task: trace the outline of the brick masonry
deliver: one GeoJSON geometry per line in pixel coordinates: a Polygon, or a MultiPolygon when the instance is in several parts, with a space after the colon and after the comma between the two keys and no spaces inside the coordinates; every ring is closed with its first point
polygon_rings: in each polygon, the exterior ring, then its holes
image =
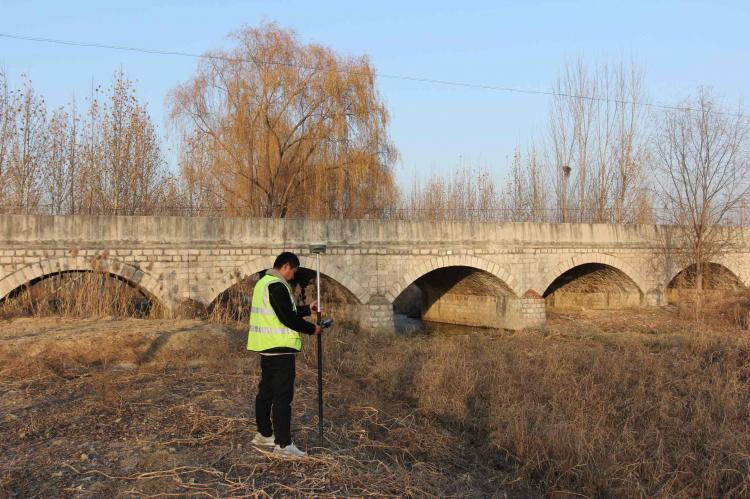
{"type": "MultiPolygon", "coordinates": [[[[392,302],[410,284],[428,272],[450,266],[468,266],[491,274],[509,290],[502,308],[504,327],[519,328],[545,321],[543,294],[551,282],[567,270],[585,263],[601,263],[621,270],[637,285],[643,296],[642,303],[654,305],[665,303],[665,287],[682,268],[666,246],[671,228],[660,226],[620,226],[600,224],[567,224],[426,222],[357,220],[326,221],[225,218],[0,215],[0,299],[34,279],[65,270],[100,270],[115,274],[138,286],[172,311],[184,299],[209,303],[239,279],[269,267],[277,253],[285,249],[299,253],[304,267],[314,268],[315,262],[308,249],[309,242],[325,241],[329,252],[322,258],[321,271],[350,291],[357,301],[363,325],[375,329],[392,327],[392,302]]],[[[744,285],[750,282],[750,246],[743,243],[717,261],[736,275],[744,285]]],[[[738,231],[738,241],[750,241],[750,231],[738,231]]]]}

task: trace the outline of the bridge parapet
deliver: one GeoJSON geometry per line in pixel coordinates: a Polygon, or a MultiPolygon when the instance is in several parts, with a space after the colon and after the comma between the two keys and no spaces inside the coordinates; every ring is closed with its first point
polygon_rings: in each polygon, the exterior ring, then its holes
{"type": "MultiPolygon", "coordinates": [[[[661,226],[634,226],[595,224],[565,224],[379,221],[375,220],[285,220],[230,218],[0,215],[0,298],[43,276],[71,270],[101,270],[117,275],[139,287],[171,311],[183,300],[193,300],[207,304],[242,278],[267,268],[279,252],[286,249],[300,254],[304,266],[313,267],[307,246],[310,241],[327,241],[329,250],[323,258],[323,273],[347,291],[359,312],[363,325],[375,328],[390,328],[393,323],[393,305],[411,284],[417,283],[434,290],[451,275],[442,269],[463,268],[462,283],[445,290],[443,303],[438,296],[426,297],[423,312],[445,319],[458,314],[449,308],[466,304],[461,316],[490,317],[495,306],[500,327],[517,328],[540,323],[544,318],[544,296],[553,282],[562,274],[591,263],[619,270],[641,290],[643,304],[663,304],[665,287],[682,267],[671,258],[667,245],[669,228],[661,226]],[[496,300],[479,300],[481,289],[494,290],[496,300]]],[[[738,229],[740,243],[719,262],[747,285],[750,274],[749,231],[738,229]]]]}

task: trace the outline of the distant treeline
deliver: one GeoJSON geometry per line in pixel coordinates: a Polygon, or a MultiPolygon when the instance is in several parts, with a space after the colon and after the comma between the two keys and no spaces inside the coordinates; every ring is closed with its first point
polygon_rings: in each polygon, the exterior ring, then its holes
{"type": "Polygon", "coordinates": [[[398,155],[389,134],[389,113],[375,86],[376,74],[366,57],[344,57],[323,46],[302,44],[295,33],[271,24],[235,32],[233,49],[207,52],[191,79],[173,90],[166,101],[179,146],[178,169],[168,169],[161,141],[145,105],[137,97],[133,83],[121,72],[116,72],[110,84],[93,88],[85,99],[51,111],[25,75],[20,88],[11,88],[0,71],[0,212],[80,214],[88,213],[214,215],[273,217],[447,219],[573,222],[719,224],[744,223],[748,173],[747,118],[719,106],[706,89],[670,108],[649,105],[643,74],[632,63],[587,67],[581,60],[569,65],[554,84],[545,132],[516,150],[508,176],[500,183],[487,171],[464,166],[445,176],[415,178],[411,186],[398,186],[393,174],[398,155]]]}

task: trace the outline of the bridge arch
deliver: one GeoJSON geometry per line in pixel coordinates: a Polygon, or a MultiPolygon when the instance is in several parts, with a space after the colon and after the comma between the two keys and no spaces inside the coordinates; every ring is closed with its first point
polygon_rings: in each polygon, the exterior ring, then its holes
{"type": "Polygon", "coordinates": [[[612,255],[600,253],[581,253],[565,259],[552,269],[544,274],[542,278],[537,282],[536,291],[542,296],[550,286],[556,279],[572,269],[579,266],[589,264],[599,264],[611,267],[621,272],[633,282],[641,293],[645,295],[648,290],[648,286],[646,281],[642,274],[635,268],[618,258],[612,255]]]}
{"type": "Polygon", "coordinates": [[[98,272],[110,274],[118,277],[132,285],[138,287],[150,295],[168,310],[171,302],[168,297],[163,285],[153,276],[141,269],[126,263],[113,259],[98,257],[69,256],[42,260],[22,268],[0,280],[0,300],[4,299],[14,291],[38,279],[64,272],[98,272]]]}
{"type": "Polygon", "coordinates": [[[448,256],[433,257],[419,265],[407,269],[396,283],[392,285],[385,295],[389,302],[393,303],[400,294],[411,284],[421,277],[435,270],[447,267],[469,267],[484,271],[499,279],[502,282],[515,294],[515,297],[519,297],[523,294],[518,281],[511,273],[497,264],[488,260],[470,255],[446,255],[448,256]]]}
{"type": "MultiPolygon", "coordinates": [[[[715,265],[724,269],[733,275],[742,286],[746,286],[749,284],[745,275],[744,277],[740,267],[734,265],[725,259],[718,258],[705,263],[709,266],[715,265]]],[[[672,271],[669,275],[669,277],[664,284],[666,287],[670,286],[678,275],[689,270],[695,264],[690,264],[676,269],[671,269],[672,271]]]]}
{"type": "MultiPolygon", "coordinates": [[[[704,296],[716,299],[722,297],[728,291],[740,290],[746,286],[739,273],[729,268],[725,262],[721,263],[711,261],[705,263],[703,278],[702,292],[704,296]]],[[[674,273],[665,286],[665,291],[667,303],[676,304],[686,301],[690,302],[696,298],[695,291],[696,264],[691,264],[674,273]]]]}
{"type": "MultiPolygon", "coordinates": [[[[245,263],[240,267],[226,273],[222,278],[217,280],[208,287],[201,298],[204,303],[211,304],[216,298],[235,284],[239,283],[243,279],[258,273],[271,267],[275,256],[259,256],[245,263]]],[[[370,295],[365,288],[358,283],[350,274],[331,262],[323,255],[320,262],[320,272],[335,281],[350,293],[362,304],[366,303],[370,300],[370,295]]],[[[301,267],[314,270],[316,263],[315,257],[307,255],[299,255],[301,267]]]]}

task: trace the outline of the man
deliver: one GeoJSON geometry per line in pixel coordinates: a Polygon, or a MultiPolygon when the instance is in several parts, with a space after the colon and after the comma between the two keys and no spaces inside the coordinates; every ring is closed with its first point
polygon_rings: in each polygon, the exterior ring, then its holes
{"type": "Polygon", "coordinates": [[[307,455],[292,443],[290,430],[291,412],[295,375],[295,356],[301,349],[300,333],[311,335],[321,333],[321,327],[301,319],[319,310],[317,301],[308,306],[296,306],[289,282],[293,279],[300,265],[298,257],[292,252],[282,252],[276,259],[273,266],[256,284],[253,292],[247,349],[261,354],[261,379],[255,404],[257,432],[252,442],[257,445],[275,446],[273,453],[288,457],[299,457],[307,455]]]}

